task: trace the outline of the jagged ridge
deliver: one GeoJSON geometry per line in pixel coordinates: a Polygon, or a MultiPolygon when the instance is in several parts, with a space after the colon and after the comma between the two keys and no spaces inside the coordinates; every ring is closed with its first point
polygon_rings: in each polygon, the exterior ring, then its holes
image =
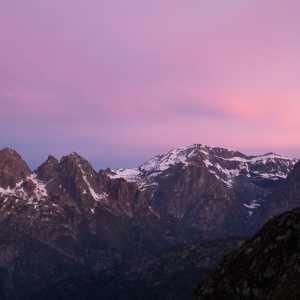
{"type": "Polygon", "coordinates": [[[292,159],[273,153],[268,153],[264,155],[252,156],[248,156],[237,151],[216,147],[211,147],[206,145],[197,144],[189,146],[175,149],[163,155],[156,156],[140,166],[138,169],[118,169],[114,170],[108,175],[112,178],[123,178],[128,181],[137,182],[142,189],[147,185],[147,181],[154,181],[150,179],[156,177],[168,169],[178,165],[185,167],[192,164],[204,164],[208,170],[229,187],[232,187],[235,177],[244,176],[255,179],[265,179],[276,180],[286,178],[289,173],[297,161],[296,159],[292,159]]]}
{"type": "MultiPolygon", "coordinates": [[[[153,159],[142,165],[139,169],[131,171],[131,180],[126,180],[110,170],[96,172],[88,162],[75,152],[58,160],[51,155],[34,173],[14,150],[8,149],[0,150],[0,204],[0,234],[2,243],[0,249],[0,286],[4,287],[5,296],[10,297],[12,290],[18,294],[19,299],[26,299],[39,288],[45,288],[45,282],[50,285],[62,279],[61,275],[69,277],[78,276],[78,270],[92,274],[108,270],[125,261],[143,257],[148,258],[171,246],[200,239],[213,239],[235,235],[251,234],[272,214],[268,211],[282,211],[287,207],[282,200],[273,201],[269,198],[287,183],[284,178],[292,168],[294,161],[271,154],[260,157],[249,157],[235,151],[198,145],[177,149],[153,159]],[[31,252],[31,245],[36,245],[36,258],[31,252]],[[63,264],[67,272],[60,272],[63,264]]],[[[287,178],[295,178],[294,172],[287,178]]],[[[295,186],[292,180],[290,186],[295,186]]]]}

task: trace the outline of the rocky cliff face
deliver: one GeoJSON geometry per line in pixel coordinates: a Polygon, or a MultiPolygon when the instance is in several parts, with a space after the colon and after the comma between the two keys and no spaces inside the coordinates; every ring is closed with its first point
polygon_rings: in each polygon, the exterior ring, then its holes
{"type": "Polygon", "coordinates": [[[252,233],[257,229],[257,225],[261,219],[261,213],[260,208],[269,194],[286,178],[295,165],[296,161],[271,153],[260,156],[248,156],[236,151],[220,148],[214,148],[204,145],[193,145],[172,150],[166,154],[155,157],[136,169],[130,169],[112,170],[107,173],[110,178],[123,178],[127,181],[136,183],[139,188],[146,195],[151,211],[161,218],[171,217],[175,219],[178,224],[188,227],[191,233],[197,236],[208,237],[223,236],[227,234],[247,234],[252,233]]]}
{"type": "Polygon", "coordinates": [[[16,151],[8,148],[4,148],[6,149],[0,150],[0,188],[4,189],[13,188],[16,184],[18,182],[26,178],[31,172],[31,171],[27,165],[16,151]]]}
{"type": "Polygon", "coordinates": [[[3,150],[0,154],[0,160],[3,167],[0,192],[0,267],[3,272],[1,285],[7,299],[28,299],[33,289],[42,289],[47,285],[59,278],[81,273],[98,272],[105,270],[119,263],[125,257],[155,252],[169,243],[162,233],[162,238],[156,238],[157,233],[152,235],[152,229],[158,231],[150,221],[153,216],[148,210],[143,208],[143,200],[136,186],[123,180],[112,181],[104,174],[95,172],[88,162],[75,153],[65,157],[58,161],[51,156],[36,172],[31,172],[18,154],[11,150],[3,150]],[[139,219],[143,219],[143,224],[150,224],[148,228],[148,234],[143,234],[139,219]]]}
{"type": "Polygon", "coordinates": [[[197,299],[201,300],[224,299],[252,299],[250,300],[267,299],[277,300],[286,299],[299,299],[300,295],[299,285],[300,281],[299,273],[300,267],[300,209],[298,208],[274,218],[267,223],[260,232],[247,242],[236,252],[228,256],[225,260],[210,277],[197,291],[197,299]]]}
{"type": "Polygon", "coordinates": [[[283,181],[267,198],[262,208],[263,215],[262,220],[267,219],[280,213],[294,208],[299,207],[300,201],[300,163],[297,163],[294,168],[292,172],[288,175],[287,180],[283,181]]]}
{"type": "MultiPolygon", "coordinates": [[[[279,186],[286,185],[285,180],[296,162],[273,153],[262,156],[247,156],[235,151],[199,145],[194,145],[173,150],[166,154],[155,157],[136,169],[95,171],[89,162],[75,152],[58,160],[51,155],[34,173],[14,150],[6,149],[0,151],[0,287],[4,299],[29,299],[32,294],[66,278],[80,278],[114,269],[125,262],[147,257],[149,259],[164,250],[184,242],[191,242],[197,240],[223,238],[234,235],[243,235],[251,233],[272,214],[266,211],[273,209],[284,210],[287,206],[281,205],[282,201],[266,201],[279,186]]],[[[288,180],[294,188],[292,173],[288,180]]]]}
{"type": "Polygon", "coordinates": [[[237,252],[230,255],[225,260],[212,275],[198,290],[198,299],[257,299],[298,299],[300,295],[299,282],[299,272],[300,268],[299,263],[299,249],[300,211],[299,207],[295,209],[278,216],[275,215],[281,212],[300,206],[300,165],[298,162],[285,181],[282,182],[267,198],[261,207],[262,219],[266,219],[271,218],[269,222],[250,240],[241,247],[237,252]]]}

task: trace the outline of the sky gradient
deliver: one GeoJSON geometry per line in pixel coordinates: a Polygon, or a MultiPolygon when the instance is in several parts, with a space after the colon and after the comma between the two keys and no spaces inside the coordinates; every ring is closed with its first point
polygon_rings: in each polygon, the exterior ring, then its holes
{"type": "Polygon", "coordinates": [[[34,168],[51,153],[59,157],[74,150],[80,153],[98,167],[120,167],[135,166],[151,156],[177,146],[199,143],[228,147],[255,154],[273,151],[300,158],[300,20],[299,16],[300,2],[295,0],[187,0],[118,0],[1,0],[0,5],[0,148],[8,146],[15,148],[34,168]]]}

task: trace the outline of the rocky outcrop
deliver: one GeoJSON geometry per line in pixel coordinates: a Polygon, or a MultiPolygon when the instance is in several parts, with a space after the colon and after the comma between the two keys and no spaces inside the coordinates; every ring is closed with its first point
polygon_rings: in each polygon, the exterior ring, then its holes
{"type": "Polygon", "coordinates": [[[197,299],[201,300],[224,299],[246,299],[257,300],[262,299],[266,300],[297,299],[300,297],[300,291],[299,287],[300,279],[299,275],[300,265],[300,209],[298,208],[271,219],[262,230],[240,248],[237,252],[230,255],[225,260],[210,277],[197,291],[197,299]]]}
{"type": "Polygon", "coordinates": [[[6,189],[14,187],[16,183],[20,181],[25,179],[31,172],[25,161],[24,161],[16,151],[8,148],[4,148],[6,149],[0,150],[0,188],[6,189]]]}
{"type": "Polygon", "coordinates": [[[166,222],[162,224],[158,217],[151,212],[146,204],[141,192],[135,184],[126,182],[122,179],[111,180],[104,172],[96,172],[87,161],[74,152],[58,161],[53,157],[49,157],[46,162],[39,167],[36,172],[31,172],[19,155],[12,151],[8,153],[5,149],[3,157],[4,164],[3,179],[11,185],[0,188],[0,267],[1,272],[0,294],[3,290],[3,299],[29,299],[33,293],[63,278],[96,273],[110,269],[124,261],[139,256],[156,254],[164,248],[175,244],[179,239],[171,223],[166,222]]]}
{"type": "Polygon", "coordinates": [[[273,192],[267,199],[264,204],[262,208],[262,213],[264,214],[262,219],[267,219],[280,213],[300,206],[300,163],[297,163],[292,171],[287,178],[287,180],[283,181],[273,192]]]}
{"type": "Polygon", "coordinates": [[[38,177],[40,180],[48,182],[48,181],[52,180],[58,176],[60,171],[60,167],[59,162],[54,156],[50,155],[49,155],[46,161],[38,168],[36,172],[38,177]]]}

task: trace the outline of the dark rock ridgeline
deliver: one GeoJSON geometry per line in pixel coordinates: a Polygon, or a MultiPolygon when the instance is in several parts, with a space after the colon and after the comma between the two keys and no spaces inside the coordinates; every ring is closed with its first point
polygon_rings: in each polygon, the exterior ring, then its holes
{"type": "Polygon", "coordinates": [[[298,208],[273,218],[250,240],[243,245],[240,250],[228,256],[225,260],[210,277],[196,292],[198,300],[227,299],[250,299],[254,300],[265,299],[279,300],[286,299],[299,299],[300,295],[300,208],[298,208]]]}

